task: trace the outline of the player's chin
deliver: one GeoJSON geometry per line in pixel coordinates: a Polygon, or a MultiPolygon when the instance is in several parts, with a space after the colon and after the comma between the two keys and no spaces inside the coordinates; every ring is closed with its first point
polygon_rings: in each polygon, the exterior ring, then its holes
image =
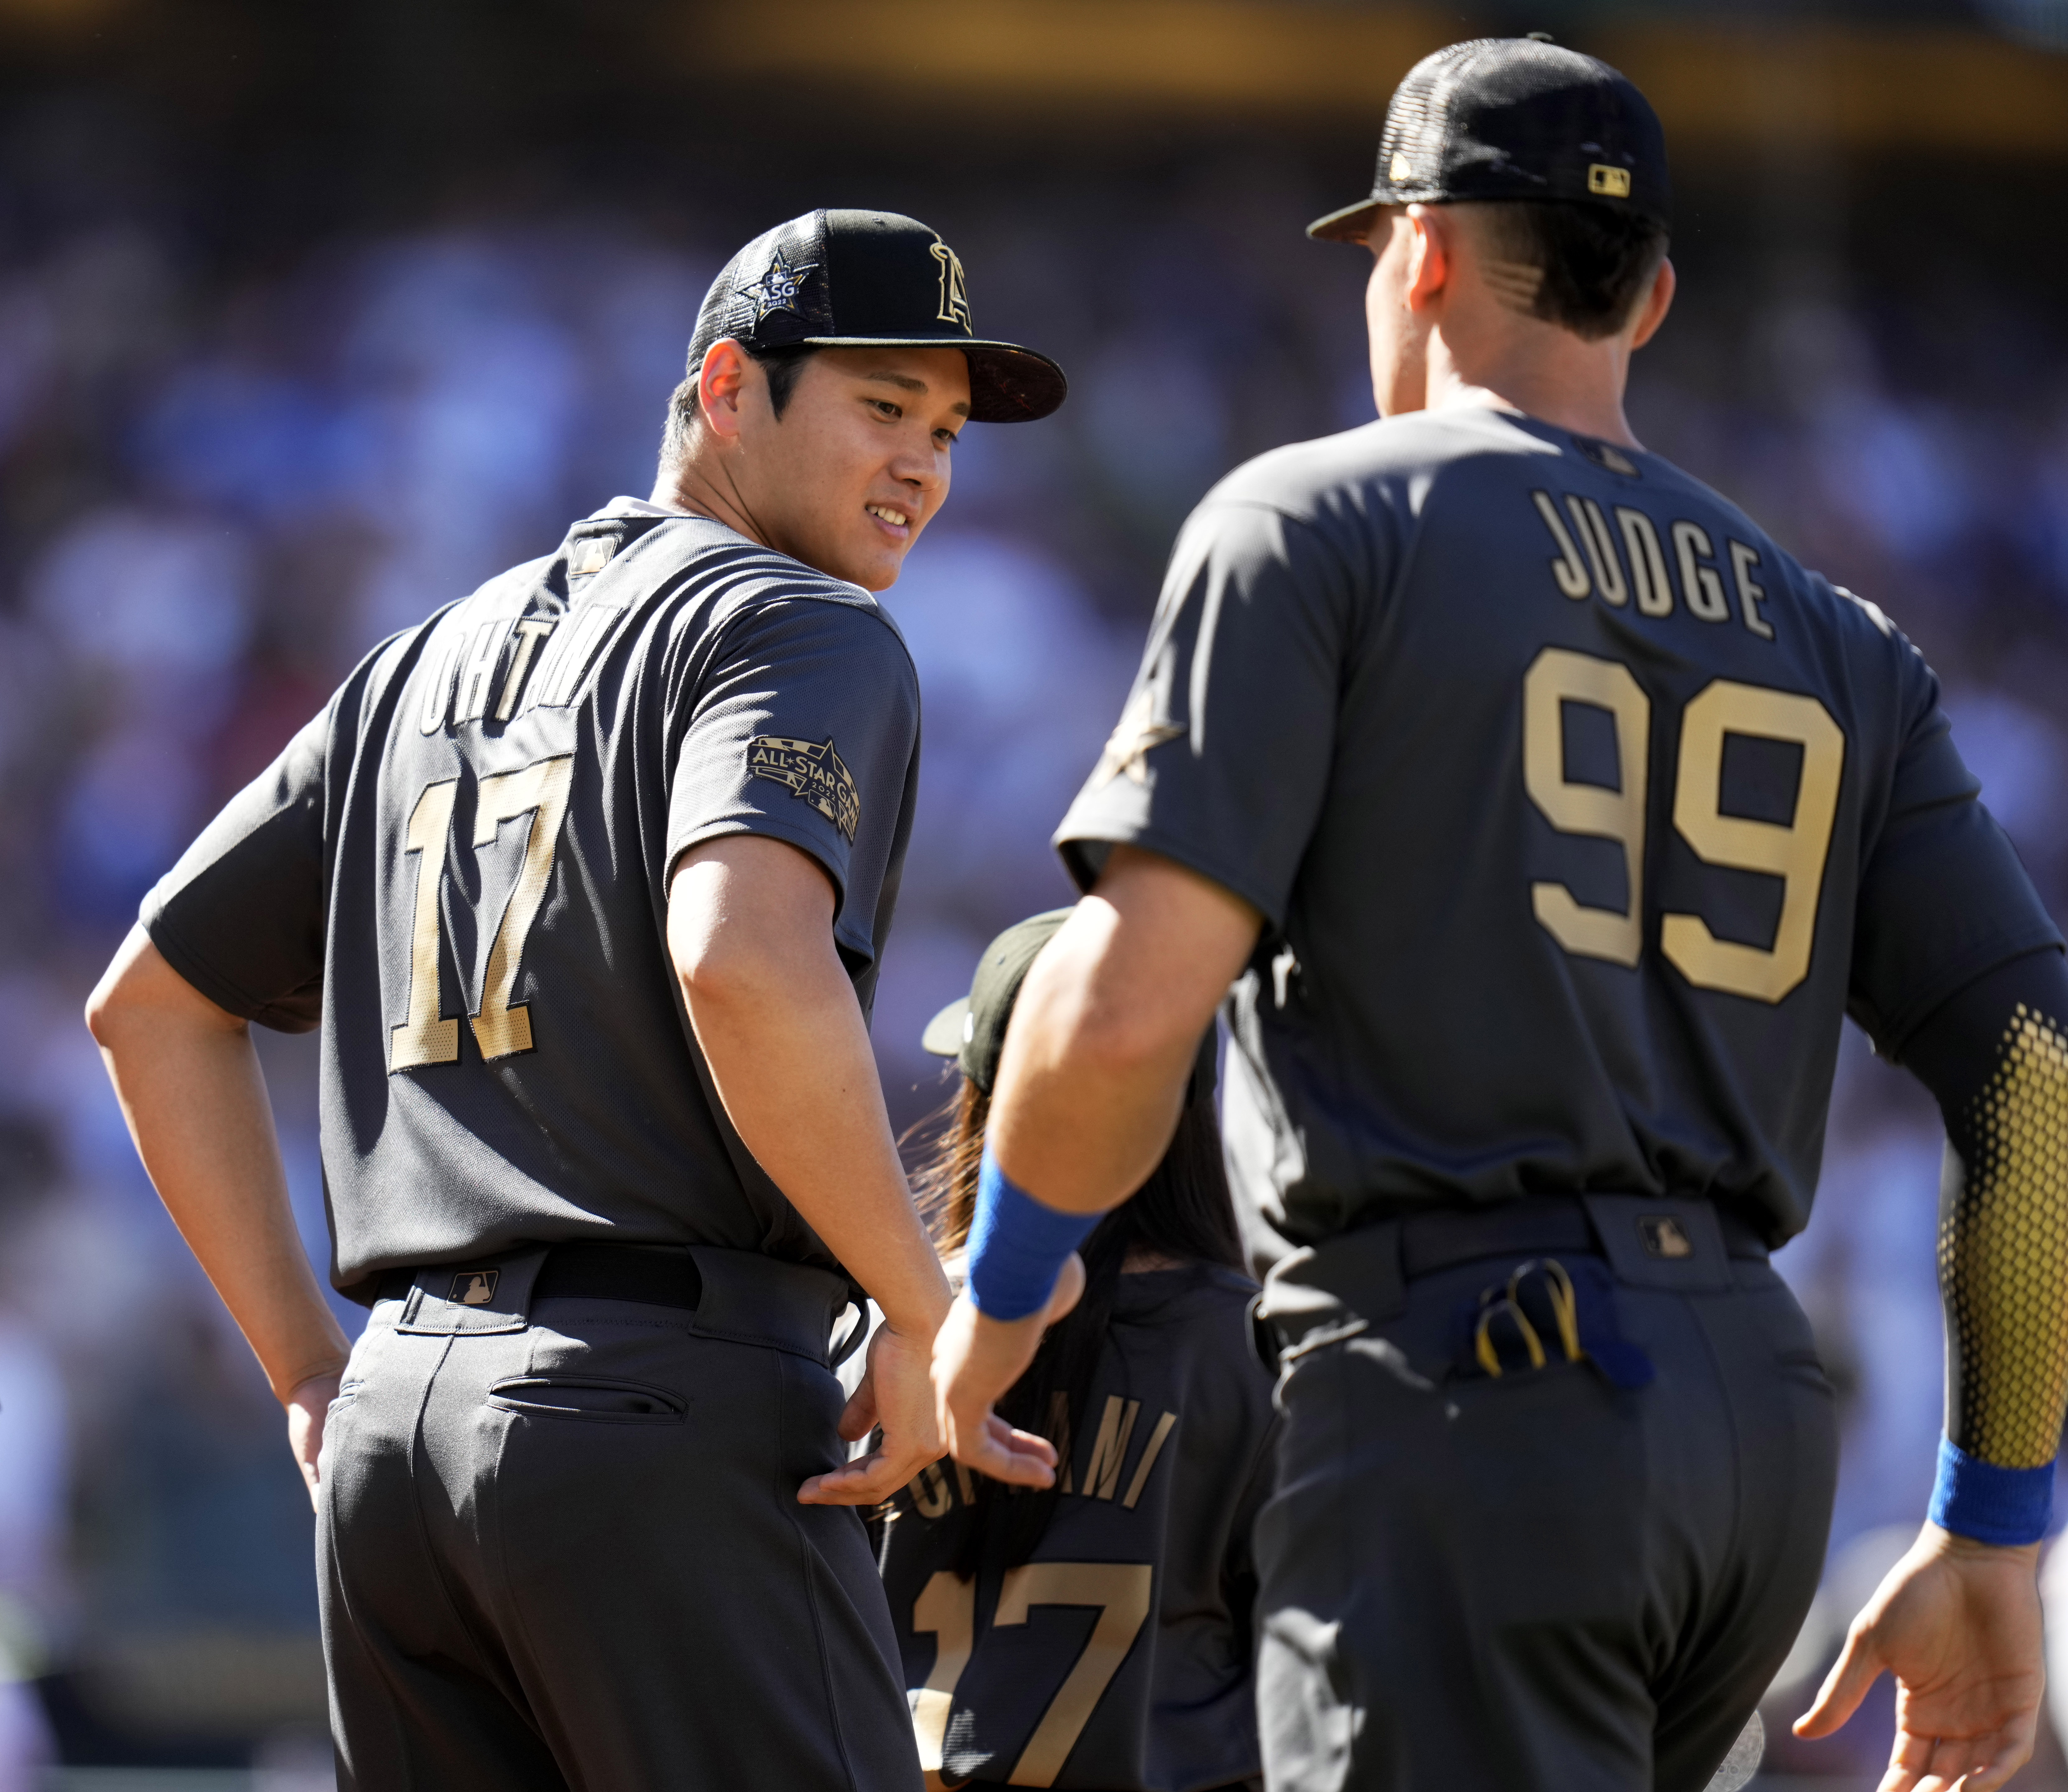
{"type": "Polygon", "coordinates": [[[893,588],[902,571],[903,556],[902,552],[887,565],[880,564],[869,568],[865,576],[858,574],[852,576],[851,581],[873,593],[879,593],[893,588]]]}
{"type": "Polygon", "coordinates": [[[895,584],[917,532],[914,531],[912,539],[893,542],[872,526],[869,535],[855,542],[843,557],[845,562],[837,576],[873,593],[886,590],[895,584]]]}

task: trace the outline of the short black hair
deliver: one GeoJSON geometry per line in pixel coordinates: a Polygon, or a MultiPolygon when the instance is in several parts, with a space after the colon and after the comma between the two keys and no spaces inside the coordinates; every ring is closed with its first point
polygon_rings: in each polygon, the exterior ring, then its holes
{"type": "Polygon", "coordinates": [[[1486,245],[1499,258],[1541,272],[1529,308],[1533,315],[1594,341],[1610,336],[1625,326],[1667,253],[1667,233],[1654,222],[1602,206],[1574,201],[1523,201],[1472,202],[1469,209],[1484,218],[1486,245]]]}
{"type": "MultiPolygon", "coordinates": [[[[742,352],[762,369],[767,381],[772,411],[779,422],[791,400],[805,361],[818,350],[805,344],[760,348],[741,343],[742,352]]],[[[678,450],[686,439],[689,426],[698,408],[699,369],[692,369],[671,395],[663,445],[664,457],[678,450]]]]}

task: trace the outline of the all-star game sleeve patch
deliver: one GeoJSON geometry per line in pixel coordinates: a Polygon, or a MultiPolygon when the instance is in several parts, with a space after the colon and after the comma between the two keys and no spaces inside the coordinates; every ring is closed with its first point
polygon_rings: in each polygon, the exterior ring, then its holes
{"type": "Polygon", "coordinates": [[[861,803],[856,783],[829,735],[822,743],[784,737],[763,735],[753,737],[747,745],[747,763],[751,775],[784,784],[830,821],[851,844],[854,841],[860,819],[861,803]]]}

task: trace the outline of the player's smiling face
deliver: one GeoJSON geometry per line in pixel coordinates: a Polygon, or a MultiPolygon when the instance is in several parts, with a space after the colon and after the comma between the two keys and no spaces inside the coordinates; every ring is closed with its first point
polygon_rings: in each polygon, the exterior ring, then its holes
{"type": "Polygon", "coordinates": [[[946,499],[950,486],[952,445],[969,417],[970,390],[967,360],[959,348],[842,348],[821,349],[805,362],[780,419],[775,417],[764,388],[742,404],[738,453],[731,458],[739,498],[767,544],[839,578],[878,592],[894,583],[907,551],[946,499]]]}

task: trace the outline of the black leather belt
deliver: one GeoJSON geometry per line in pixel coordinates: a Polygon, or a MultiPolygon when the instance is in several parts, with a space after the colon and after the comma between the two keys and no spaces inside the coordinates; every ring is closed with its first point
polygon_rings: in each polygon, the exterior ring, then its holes
{"type": "MultiPolygon", "coordinates": [[[[555,1246],[548,1256],[532,1289],[532,1299],[567,1297],[625,1301],[687,1310],[697,1309],[702,1300],[702,1279],[696,1265],[686,1250],[577,1241],[555,1246]]],[[[377,1299],[405,1298],[419,1272],[408,1269],[389,1271],[381,1278],[377,1299]]]]}
{"type": "Polygon", "coordinates": [[[1765,1261],[1765,1240],[1748,1220],[1703,1197],[1593,1194],[1527,1197],[1472,1208],[1455,1206],[1394,1214],[1284,1256],[1271,1269],[1252,1312],[1261,1358],[1274,1363],[1280,1350],[1349,1334],[1343,1329],[1386,1324],[1406,1310],[1410,1285],[1446,1271],[1490,1261],[1514,1266],[1519,1260],[1600,1257],[1618,1285],[1697,1296],[1721,1295],[1740,1285],[1728,1260],[1765,1261]]]}
{"type": "MultiPolygon", "coordinates": [[[[1478,1208],[1451,1208],[1402,1216],[1398,1219],[1401,1274],[1408,1281],[1485,1257],[1553,1252],[1594,1253],[1602,1248],[1588,1213],[1578,1201],[1570,1197],[1530,1197],[1478,1208]]],[[[1766,1244],[1748,1222],[1720,1206],[1715,1212],[1731,1258],[1764,1261],[1769,1254],[1766,1244]]]]}

